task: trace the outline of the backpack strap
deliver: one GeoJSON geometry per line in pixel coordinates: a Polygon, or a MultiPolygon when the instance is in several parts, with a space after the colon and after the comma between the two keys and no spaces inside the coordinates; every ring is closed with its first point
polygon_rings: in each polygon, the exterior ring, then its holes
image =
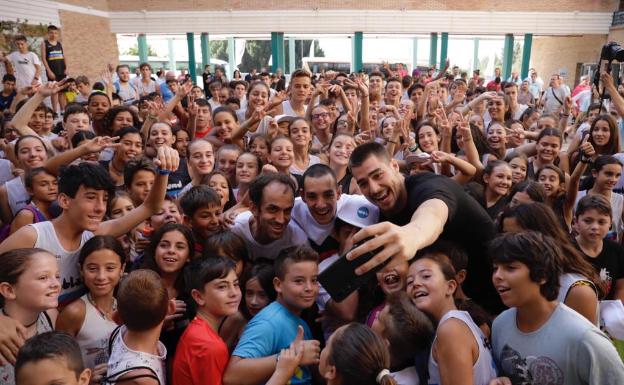
{"type": "Polygon", "coordinates": [[[155,371],[151,368],[146,366],[137,366],[124,369],[105,377],[101,379],[101,384],[110,384],[121,383],[141,378],[151,378],[157,380],[160,385],[160,380],[157,375],[155,371]],[[140,374],[121,379],[117,379],[119,377],[136,370],[140,370],[145,369],[152,373],[140,374]]]}
{"type": "Polygon", "coordinates": [[[110,357],[112,353],[112,349],[114,341],[118,334],[120,333],[121,326],[122,325],[118,326],[114,329],[109,338],[108,345],[108,356],[110,357]]]}

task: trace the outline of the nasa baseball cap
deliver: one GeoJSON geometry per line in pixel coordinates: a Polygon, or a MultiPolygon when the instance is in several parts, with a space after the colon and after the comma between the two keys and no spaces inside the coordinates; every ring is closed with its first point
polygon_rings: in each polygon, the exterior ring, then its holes
{"type": "Polygon", "coordinates": [[[379,218],[379,211],[378,207],[374,205],[361,195],[349,195],[343,194],[338,202],[337,213],[338,218],[347,223],[359,228],[363,228],[377,223],[379,218]]]}

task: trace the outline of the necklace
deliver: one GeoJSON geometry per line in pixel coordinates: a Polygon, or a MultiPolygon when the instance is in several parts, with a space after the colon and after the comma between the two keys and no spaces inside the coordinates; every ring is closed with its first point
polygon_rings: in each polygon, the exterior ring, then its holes
{"type": "Polygon", "coordinates": [[[87,298],[93,307],[97,310],[101,317],[107,320],[111,320],[111,319],[109,315],[116,310],[117,306],[117,303],[115,299],[113,299],[113,303],[112,308],[110,312],[106,312],[98,306],[92,298],[90,293],[87,293],[87,298]]]}
{"type": "MultiPolygon", "coordinates": [[[[35,325],[38,321],[39,317],[37,317],[34,322],[31,323],[27,325],[24,325],[25,328],[29,328],[35,325]]],[[[6,309],[2,308],[1,311],[3,315],[7,317],[12,318],[5,310],[6,309]]]]}

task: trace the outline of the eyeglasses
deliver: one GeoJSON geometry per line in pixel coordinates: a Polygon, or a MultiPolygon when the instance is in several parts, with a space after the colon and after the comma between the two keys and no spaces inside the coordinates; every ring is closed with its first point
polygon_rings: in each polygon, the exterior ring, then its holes
{"type": "Polygon", "coordinates": [[[329,115],[329,113],[320,113],[318,114],[313,114],[312,117],[313,120],[319,120],[317,119],[327,118],[329,115]]]}

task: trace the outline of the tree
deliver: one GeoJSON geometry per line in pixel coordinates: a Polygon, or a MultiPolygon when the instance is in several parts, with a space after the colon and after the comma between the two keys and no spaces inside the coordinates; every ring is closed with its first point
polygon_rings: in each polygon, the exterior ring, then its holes
{"type": "MultiPolygon", "coordinates": [[[[137,43],[124,52],[124,55],[136,56],[140,56],[139,55],[138,43],[137,43]]],[[[157,56],[157,54],[150,45],[147,46],[148,50],[148,56],[157,56]]]]}
{"type": "Polygon", "coordinates": [[[6,20],[0,21],[0,51],[9,52],[14,50],[13,38],[17,35],[23,35],[27,37],[29,48],[29,50],[38,53],[40,44],[47,33],[47,26],[40,24],[29,24],[27,19],[23,20],[17,19],[16,21],[6,20]]]}
{"type": "Polygon", "coordinates": [[[215,58],[221,60],[228,61],[228,40],[214,40],[210,42],[210,46],[211,58],[215,58]]]}

